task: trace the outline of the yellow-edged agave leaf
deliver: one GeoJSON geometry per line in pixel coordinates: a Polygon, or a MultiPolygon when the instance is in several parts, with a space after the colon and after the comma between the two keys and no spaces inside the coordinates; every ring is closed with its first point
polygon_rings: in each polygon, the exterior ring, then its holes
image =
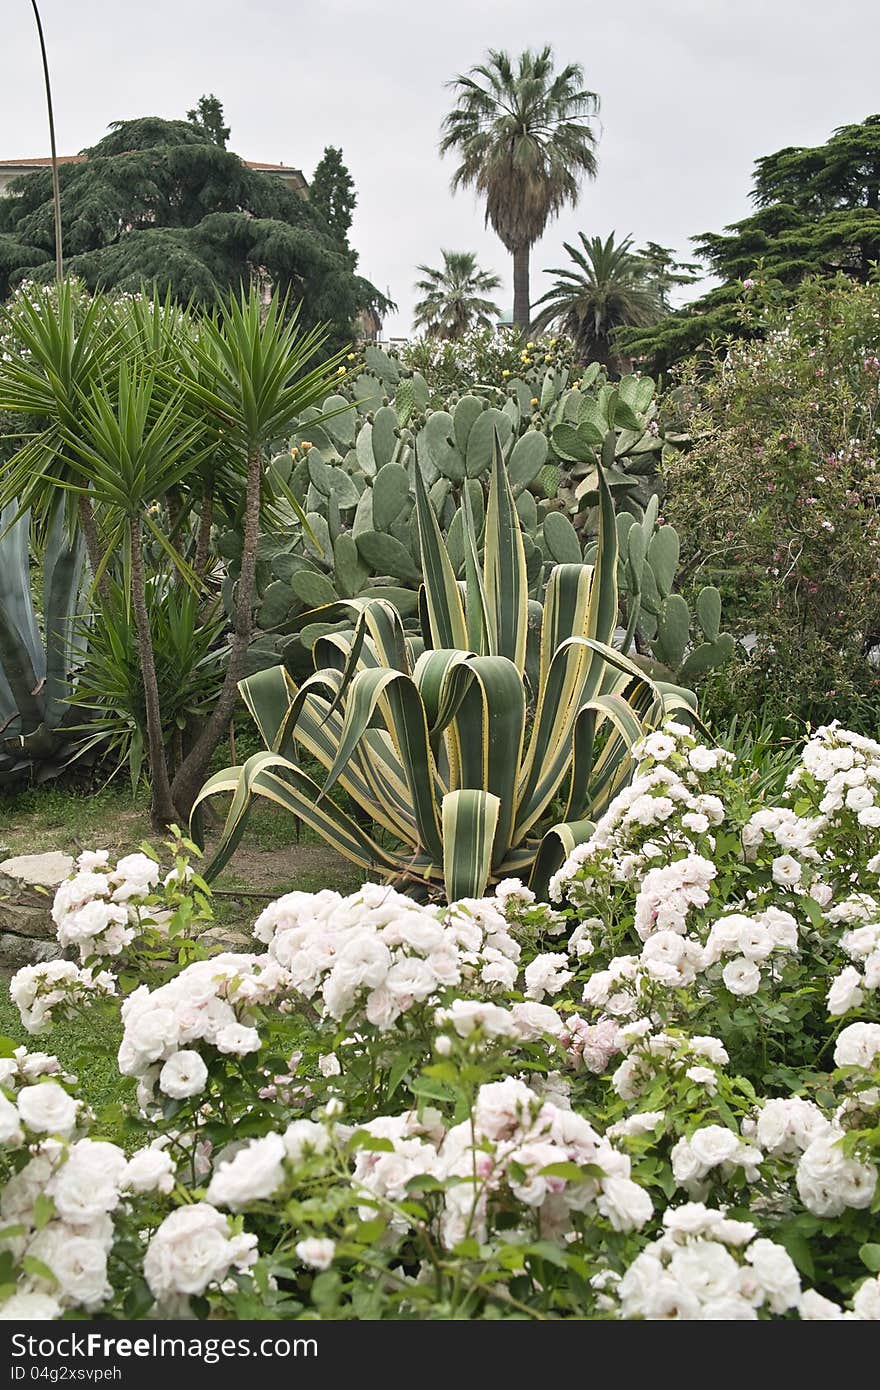
{"type": "Polygon", "coordinates": [[[594,821],[631,773],[631,747],[672,711],[693,712],[690,692],[655,684],[641,667],[612,647],[617,619],[616,530],[610,496],[600,469],[599,543],[596,565],[559,564],[548,577],[544,608],[529,599],[522,533],[500,452],[495,450],[481,567],[469,493],[463,493],[465,578],[457,580],[418,467],[415,471],[417,512],[424,576],[420,598],[423,638],[408,635],[394,606],[379,598],[345,600],[320,610],[325,617],[346,615],[353,627],[318,639],[313,650],[322,667],[298,687],[281,668],[249,678],[241,688],[271,752],[211,778],[201,796],[234,793],[219,851],[209,873],[232,852],[253,797],[261,795],[290,810],[355,862],[383,875],[414,876],[453,897],[481,895],[489,882],[508,876],[530,876],[540,892],[573,847],[591,834],[594,821]],[[332,801],[341,788],[389,838],[381,845],[332,801]],[[312,757],[327,774],[324,787],[293,764],[298,749],[312,757]],[[547,827],[564,804],[564,819],[547,827]]]}
{"type": "Polygon", "coordinates": [[[197,797],[194,808],[211,796],[232,792],[232,800],[222,832],[206,871],[212,879],[223,869],[240,841],[255,795],[271,801],[292,813],[338,848],[341,853],[364,869],[379,869],[387,873],[401,872],[401,859],[386,851],[353,820],[327,799],[322,799],[319,785],[299,768],[275,754],[257,753],[238,768],[225,769],[208,780],[197,797]]]}
{"type": "Polygon", "coordinates": [[[435,783],[436,772],[429,742],[425,710],[411,676],[392,670],[361,670],[352,680],[346,699],[345,713],[336,756],[327,778],[324,792],[329,792],[354,752],[377,712],[381,713],[407,782],[419,838],[419,847],[442,859],[442,849],[435,783]]]}
{"type": "Polygon", "coordinates": [[[516,810],[516,786],[525,729],[526,704],[522,677],[512,662],[501,656],[470,657],[466,666],[472,677],[463,697],[453,725],[461,787],[492,793],[498,800],[496,836],[492,854],[493,866],[502,860],[510,844],[516,810]]]}
{"type": "Polygon", "coordinates": [[[494,652],[511,660],[520,672],[525,671],[528,616],[528,583],[521,522],[517,512],[497,434],[494,443],[493,465],[486,516],[484,554],[484,581],[488,618],[495,632],[494,652]]]}
{"type": "Polygon", "coordinates": [[[595,627],[586,635],[611,645],[618,617],[618,596],[617,573],[618,541],[614,504],[601,466],[598,470],[599,514],[598,543],[595,567],[595,580],[597,598],[595,612],[595,627]]]}
{"type": "Polygon", "coordinates": [[[486,791],[464,789],[447,794],[442,800],[444,886],[448,902],[462,898],[483,896],[490,876],[493,843],[495,838],[500,808],[499,798],[486,791]]]}
{"type": "MultiPolygon", "coordinates": [[[[407,782],[390,739],[383,730],[367,730],[362,744],[348,760],[338,774],[337,782],[359,805],[370,809],[374,820],[394,836],[406,842],[415,837],[416,824],[407,782]]],[[[296,724],[296,741],[329,773],[336,762],[343,725],[343,714],[317,693],[311,693],[299,706],[296,724]]]]}
{"type": "Polygon", "coordinates": [[[436,648],[454,648],[468,650],[468,633],[456,576],[432,506],[428,497],[417,454],[414,465],[416,513],[424,581],[421,595],[427,614],[432,646],[436,648]]]}
{"type": "Polygon", "coordinates": [[[550,878],[562,867],[569,855],[576,846],[589,840],[595,828],[594,822],[586,820],[561,822],[549,829],[543,837],[535,857],[530,878],[530,886],[539,897],[546,899],[549,895],[548,891],[550,878]]]}
{"type": "Polygon", "coordinates": [[[292,741],[289,734],[290,717],[297,688],[284,666],[277,666],[262,670],[239,682],[239,689],[268,749],[288,756],[292,755],[292,741]]]}
{"type": "Polygon", "coordinates": [[[463,514],[465,519],[464,532],[465,564],[465,610],[468,640],[475,653],[498,654],[497,639],[495,626],[491,619],[487,597],[477,551],[477,541],[469,488],[465,485],[462,495],[463,514]]]}
{"type": "Polygon", "coordinates": [[[413,678],[424,706],[431,745],[436,757],[441,744],[441,736],[457,713],[472,677],[470,669],[471,653],[452,650],[426,651],[418,659],[414,667],[413,678]]]}

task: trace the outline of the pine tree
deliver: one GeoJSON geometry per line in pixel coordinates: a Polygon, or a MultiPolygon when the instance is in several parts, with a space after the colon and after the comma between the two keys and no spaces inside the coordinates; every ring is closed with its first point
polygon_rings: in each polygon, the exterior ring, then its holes
{"type": "Polygon", "coordinates": [[[187,119],[205,134],[206,138],[212,143],[225,149],[230,135],[230,127],[223,125],[224,115],[223,105],[215,95],[211,93],[200,97],[196,107],[187,112],[187,119]]]}
{"type": "Polygon", "coordinates": [[[327,146],[314,172],[309,191],[309,203],[323,218],[337,242],[348,250],[348,232],[351,226],[353,211],[357,202],[353,179],[343,160],[341,148],[327,146]]]}
{"type": "MultiPolygon", "coordinates": [[[[86,152],[83,162],[61,166],[65,270],[82,278],[89,289],[114,287],[135,294],[146,284],[181,301],[211,305],[219,295],[263,275],[294,304],[300,304],[303,326],[330,325],[332,346],[341,346],[351,338],[354,321],[362,308],[386,308],[387,301],[369,282],[354,273],[355,255],[335,241],[321,215],[273,175],[251,170],[237,155],[206,139],[191,123],[149,117],[114,124],[109,134],[86,152]]],[[[14,197],[0,199],[0,298],[23,278],[52,279],[54,242],[51,176],[48,170],[21,177],[13,187],[14,197]]]]}
{"type": "Polygon", "coordinates": [[[627,351],[645,360],[653,371],[663,371],[694,351],[753,333],[749,315],[743,313],[743,283],[759,278],[781,303],[793,298],[801,282],[812,276],[834,276],[842,272],[861,284],[869,280],[880,257],[880,115],[872,115],[862,122],[839,128],[823,146],[787,148],[757,160],[752,197],[757,212],[717,233],[707,232],[692,239],[699,255],[721,284],[648,330],[621,335],[627,351]]]}

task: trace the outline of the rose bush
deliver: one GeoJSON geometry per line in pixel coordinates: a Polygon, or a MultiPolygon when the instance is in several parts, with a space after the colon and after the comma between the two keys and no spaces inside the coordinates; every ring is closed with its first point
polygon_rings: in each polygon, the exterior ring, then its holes
{"type": "Polygon", "coordinates": [[[118,1066],[134,1090],[124,1129],[97,1138],[88,1101],[54,1058],[9,1046],[0,1067],[2,1317],[479,1318],[876,1319],[880,1314],[880,1245],[873,1238],[880,1201],[880,744],[830,725],[811,735],[774,805],[751,769],[672,722],[640,744],[634,778],[553,880],[551,906],[511,879],[487,899],[423,904],[375,883],[351,895],[289,892],[256,919],[253,952],[209,955],[197,932],[210,913],[205,887],[180,854],[170,876],[150,853],[114,866],[86,855],[56,897],[56,924],[83,958],[20,971],[11,988],[30,1031],[72,1012],[122,1014],[118,1066]],[[124,904],[132,916],[76,937],[93,904],[124,904]],[[188,930],[162,935],[165,910],[188,930]]]}

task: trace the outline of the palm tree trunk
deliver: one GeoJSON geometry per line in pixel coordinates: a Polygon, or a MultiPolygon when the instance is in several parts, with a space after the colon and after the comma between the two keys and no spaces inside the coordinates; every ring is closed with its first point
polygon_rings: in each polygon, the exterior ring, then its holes
{"type": "Polygon", "coordinates": [[[176,816],[169,780],[166,755],[162,733],[160,705],[152,639],[146,600],[146,586],[142,542],[142,524],[139,517],[131,521],[131,552],[132,596],[145,701],[152,796],[151,817],[156,829],[174,823],[176,816]]]}
{"type": "Polygon", "coordinates": [[[178,769],[172,785],[172,795],[180,816],[188,819],[214,750],[225,735],[238,698],[238,683],[243,678],[247,651],[253,631],[252,605],[255,581],[257,544],[259,539],[262,468],[262,452],[256,447],[248,456],[241,567],[237,586],[233,630],[226,676],[217,704],[195,744],[178,769]]]}
{"type": "Polygon", "coordinates": [[[526,245],[516,248],[513,254],[514,305],[513,312],[514,324],[524,332],[528,332],[531,322],[530,288],[529,283],[529,269],[530,247],[526,245]]]}

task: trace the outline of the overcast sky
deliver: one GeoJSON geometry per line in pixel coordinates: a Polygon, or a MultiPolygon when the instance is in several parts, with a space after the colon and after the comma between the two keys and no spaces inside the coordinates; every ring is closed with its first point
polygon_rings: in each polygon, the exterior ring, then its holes
{"type": "MultiPolygon", "coordinates": [[[[598,179],[583,187],[580,205],[551,224],[533,253],[533,299],[547,286],[543,268],[564,263],[563,240],[612,231],[670,245],[686,255],[689,236],[746,215],[753,159],[787,145],[821,143],[834,127],[880,111],[880,4],[867,0],[605,0],[339,0],[40,0],[52,71],[59,153],[73,153],[99,139],[111,120],[152,114],[181,118],[203,92],[213,91],[224,101],[232,148],[245,158],[290,163],[310,176],[326,144],[341,145],[360,197],[352,235],[364,273],[398,302],[401,312],[385,321],[387,334],[409,333],[416,264],[438,264],[440,248],[477,251],[482,264],[503,276],[499,300],[508,309],[512,299],[510,262],[471,193],[449,194],[452,163],[437,156],[438,130],[450,99],[443,83],[480,60],[486,49],[553,45],[558,61],[582,63],[587,85],[602,98],[598,179]]],[[[29,0],[5,0],[0,51],[0,159],[49,153],[39,54],[29,0]]]]}

